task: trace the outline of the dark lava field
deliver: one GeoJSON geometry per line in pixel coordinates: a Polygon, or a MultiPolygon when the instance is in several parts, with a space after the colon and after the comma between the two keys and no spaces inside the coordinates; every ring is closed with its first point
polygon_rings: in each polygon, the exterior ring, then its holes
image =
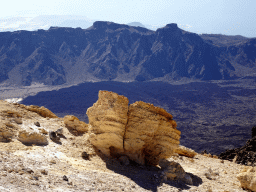
{"type": "Polygon", "coordinates": [[[256,95],[255,77],[249,77],[236,80],[210,81],[201,81],[186,83],[167,83],[154,81],[150,82],[132,82],[126,83],[110,81],[100,82],[89,82],[70,87],[52,91],[41,92],[34,96],[29,96],[22,101],[23,104],[44,106],[52,111],[60,117],[70,114],[77,116],[81,120],[88,122],[86,110],[96,102],[98,98],[98,90],[104,90],[112,91],[125,96],[129,99],[130,104],[140,100],[163,108],[167,111],[172,114],[177,123],[177,128],[182,132],[180,141],[182,145],[186,146],[193,149],[198,152],[206,150],[212,154],[218,154],[228,149],[243,146],[247,140],[251,137],[251,128],[256,125],[256,100],[255,93],[256,95]]]}

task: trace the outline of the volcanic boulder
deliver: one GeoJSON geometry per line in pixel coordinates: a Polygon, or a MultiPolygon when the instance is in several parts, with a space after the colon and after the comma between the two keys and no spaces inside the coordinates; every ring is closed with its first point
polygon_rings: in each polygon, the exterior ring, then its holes
{"type": "Polygon", "coordinates": [[[124,155],[128,156],[132,160],[140,164],[146,164],[157,165],[160,159],[164,159],[170,157],[178,146],[181,132],[176,129],[176,122],[172,120],[172,116],[163,109],[147,103],[141,102],[143,101],[136,102],[128,107],[128,99],[115,93],[106,91],[99,91],[99,98],[97,102],[86,111],[89,119],[89,124],[90,140],[92,144],[106,155],[116,157],[124,155]]]}

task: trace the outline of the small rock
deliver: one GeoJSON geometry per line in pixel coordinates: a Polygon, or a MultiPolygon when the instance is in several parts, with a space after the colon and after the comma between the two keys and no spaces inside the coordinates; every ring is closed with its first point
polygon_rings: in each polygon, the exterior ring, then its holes
{"type": "Polygon", "coordinates": [[[59,128],[56,132],[57,135],[63,135],[63,128],[59,128]]]}
{"type": "Polygon", "coordinates": [[[59,136],[57,136],[56,132],[52,131],[50,131],[49,134],[49,136],[51,140],[59,142],[60,139],[59,136]]]}
{"type": "Polygon", "coordinates": [[[168,179],[173,180],[179,179],[184,180],[186,173],[179,163],[173,162],[174,161],[169,161],[165,159],[163,159],[159,161],[159,165],[163,171],[162,174],[164,174],[168,179]]]}
{"type": "Polygon", "coordinates": [[[68,179],[66,175],[64,175],[63,178],[64,181],[68,181],[68,179]]]}
{"type": "Polygon", "coordinates": [[[34,173],[34,171],[32,169],[28,168],[23,168],[22,170],[30,174],[34,173]]]}
{"type": "Polygon", "coordinates": [[[18,118],[15,118],[14,121],[18,124],[22,124],[22,119],[18,118]]]}
{"type": "Polygon", "coordinates": [[[34,122],[34,124],[38,127],[40,127],[40,123],[38,122],[34,122]]]}
{"type": "Polygon", "coordinates": [[[82,156],[83,159],[88,160],[89,160],[89,154],[86,152],[82,152],[81,156],[82,156]]]}
{"type": "Polygon", "coordinates": [[[48,171],[46,170],[41,170],[41,173],[45,175],[48,175],[48,171]]]}

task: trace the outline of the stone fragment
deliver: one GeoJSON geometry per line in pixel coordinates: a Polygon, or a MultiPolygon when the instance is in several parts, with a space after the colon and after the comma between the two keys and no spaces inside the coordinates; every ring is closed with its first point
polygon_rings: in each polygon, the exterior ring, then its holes
{"type": "Polygon", "coordinates": [[[64,175],[63,178],[64,181],[68,181],[68,179],[66,175],[64,175]]]}
{"type": "Polygon", "coordinates": [[[30,145],[34,144],[39,145],[47,145],[48,143],[46,136],[40,133],[34,132],[28,132],[24,130],[22,131],[20,131],[18,136],[18,140],[24,144],[30,145]]]}
{"type": "Polygon", "coordinates": [[[56,132],[57,135],[63,135],[63,128],[59,128],[56,132]]]}
{"type": "Polygon", "coordinates": [[[169,161],[165,159],[161,159],[159,162],[159,164],[160,168],[161,166],[162,172],[167,178],[167,179],[172,180],[184,180],[186,175],[186,173],[179,163],[177,163],[173,161],[169,161]]]}
{"type": "Polygon", "coordinates": [[[192,158],[197,154],[195,151],[184,146],[179,145],[179,147],[174,151],[180,155],[192,158]]]}
{"type": "Polygon", "coordinates": [[[59,143],[60,141],[60,137],[55,133],[57,132],[51,131],[49,133],[49,138],[53,141],[59,143]]]}
{"type": "Polygon", "coordinates": [[[89,154],[86,152],[82,152],[81,156],[82,156],[83,159],[88,160],[89,160],[89,154]]]}
{"type": "Polygon", "coordinates": [[[205,175],[207,179],[212,180],[216,180],[216,177],[220,175],[219,174],[218,172],[213,172],[211,168],[210,168],[204,172],[204,176],[205,175]]]}
{"type": "Polygon", "coordinates": [[[15,123],[20,124],[22,124],[23,123],[21,118],[15,118],[13,119],[15,123]]]}
{"type": "Polygon", "coordinates": [[[45,117],[54,118],[58,118],[55,114],[48,109],[42,106],[43,107],[41,107],[34,105],[26,106],[24,105],[23,107],[30,111],[35,112],[42,116],[43,117],[47,118],[45,117]]]}
{"type": "Polygon", "coordinates": [[[89,125],[90,139],[91,143],[102,152],[106,155],[110,156],[115,154],[124,152],[123,145],[123,140],[125,132],[125,127],[127,123],[127,119],[128,107],[129,100],[125,97],[112,92],[104,91],[99,91],[98,100],[92,107],[88,108],[87,113],[86,113],[88,117],[90,126],[89,125]]]}
{"type": "Polygon", "coordinates": [[[250,191],[256,192],[256,167],[248,167],[244,168],[237,176],[237,179],[240,181],[241,185],[242,188],[252,190],[250,191]]]}
{"type": "Polygon", "coordinates": [[[41,132],[40,133],[47,135],[48,134],[48,130],[47,132],[44,128],[41,128],[37,129],[41,132]]]}
{"type": "Polygon", "coordinates": [[[140,164],[145,164],[157,165],[160,159],[165,159],[173,155],[175,151],[178,146],[181,132],[176,129],[176,122],[172,119],[172,115],[168,113],[163,109],[147,103],[140,101],[134,103],[129,106],[128,119],[124,140],[124,144],[125,154],[132,160],[140,164]]]}
{"type": "Polygon", "coordinates": [[[40,127],[40,123],[38,122],[34,122],[34,124],[38,127],[40,127]]]}
{"type": "Polygon", "coordinates": [[[88,126],[85,122],[81,121],[76,117],[72,115],[68,115],[64,117],[64,123],[65,125],[71,133],[75,135],[79,135],[83,134],[88,131],[88,126]]]}

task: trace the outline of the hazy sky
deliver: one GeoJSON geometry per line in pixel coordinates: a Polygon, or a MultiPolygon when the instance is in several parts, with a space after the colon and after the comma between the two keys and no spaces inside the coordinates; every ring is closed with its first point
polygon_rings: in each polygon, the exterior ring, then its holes
{"type": "Polygon", "coordinates": [[[209,33],[233,35],[241,35],[249,37],[256,37],[256,0],[106,0],[47,0],[39,1],[33,0],[9,0],[0,6],[0,18],[6,17],[17,16],[57,15],[82,15],[94,20],[111,21],[118,23],[140,22],[143,24],[160,25],[170,23],[176,23],[187,30],[198,33],[209,33]]]}

